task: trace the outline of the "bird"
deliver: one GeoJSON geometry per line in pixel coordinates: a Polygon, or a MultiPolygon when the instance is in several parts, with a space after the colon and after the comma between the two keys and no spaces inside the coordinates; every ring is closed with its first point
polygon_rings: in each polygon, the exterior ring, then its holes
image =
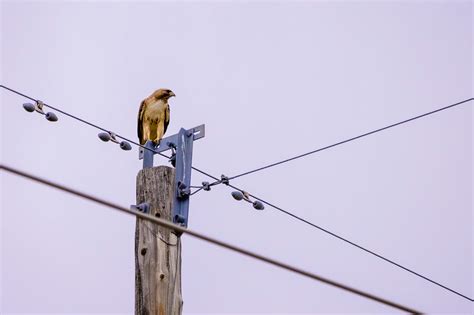
{"type": "Polygon", "coordinates": [[[174,92],[169,89],[158,89],[152,93],[149,97],[145,98],[141,103],[138,114],[138,122],[137,131],[140,144],[143,145],[149,140],[153,142],[155,146],[158,146],[166,131],[170,121],[170,108],[168,102],[169,98],[176,96],[174,92]]]}

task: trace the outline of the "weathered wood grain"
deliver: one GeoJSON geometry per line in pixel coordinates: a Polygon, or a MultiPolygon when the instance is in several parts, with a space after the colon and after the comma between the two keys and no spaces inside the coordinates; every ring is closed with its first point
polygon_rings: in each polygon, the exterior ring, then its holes
{"type": "MultiPolygon", "coordinates": [[[[181,290],[181,249],[180,238],[169,230],[137,218],[135,240],[135,314],[140,315],[164,314],[177,315],[181,314],[183,304],[181,290]]],[[[150,205],[150,214],[171,221],[174,180],[174,169],[166,166],[142,169],[137,176],[137,186],[136,194],[137,204],[147,201],[150,205]]]]}

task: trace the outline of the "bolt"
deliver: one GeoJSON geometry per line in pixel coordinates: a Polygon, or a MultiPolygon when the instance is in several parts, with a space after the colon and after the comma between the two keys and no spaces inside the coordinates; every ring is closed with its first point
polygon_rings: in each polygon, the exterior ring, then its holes
{"type": "Polygon", "coordinates": [[[141,253],[142,257],[143,256],[146,254],[147,250],[146,248],[142,248],[141,253]]]}

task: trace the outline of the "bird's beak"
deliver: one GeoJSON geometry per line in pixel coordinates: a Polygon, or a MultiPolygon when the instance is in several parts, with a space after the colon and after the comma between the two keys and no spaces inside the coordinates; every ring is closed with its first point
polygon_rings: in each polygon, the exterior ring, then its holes
{"type": "Polygon", "coordinates": [[[169,95],[169,97],[176,97],[175,93],[171,91],[169,95]]]}

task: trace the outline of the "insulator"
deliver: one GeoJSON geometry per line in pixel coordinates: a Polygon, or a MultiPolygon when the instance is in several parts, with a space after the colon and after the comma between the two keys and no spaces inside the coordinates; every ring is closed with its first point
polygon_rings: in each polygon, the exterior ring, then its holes
{"type": "Polygon", "coordinates": [[[257,210],[263,210],[264,208],[264,207],[263,203],[257,200],[258,201],[254,201],[253,203],[253,207],[257,210]]]}
{"type": "Polygon", "coordinates": [[[102,132],[98,134],[98,136],[102,141],[106,142],[110,140],[111,138],[110,134],[106,132],[102,132]]]}
{"type": "Polygon", "coordinates": [[[55,122],[59,119],[58,118],[53,112],[47,112],[45,115],[45,117],[48,121],[55,122]]]}
{"type": "Polygon", "coordinates": [[[120,144],[120,148],[127,151],[130,150],[131,150],[132,147],[131,146],[128,142],[124,141],[123,140],[120,144]]]}
{"type": "Polygon", "coordinates": [[[24,102],[23,107],[26,111],[31,112],[35,111],[35,105],[31,103],[25,103],[24,102]]]}
{"type": "Polygon", "coordinates": [[[233,191],[231,194],[234,199],[239,201],[243,199],[244,198],[243,194],[239,191],[233,191]]]}

